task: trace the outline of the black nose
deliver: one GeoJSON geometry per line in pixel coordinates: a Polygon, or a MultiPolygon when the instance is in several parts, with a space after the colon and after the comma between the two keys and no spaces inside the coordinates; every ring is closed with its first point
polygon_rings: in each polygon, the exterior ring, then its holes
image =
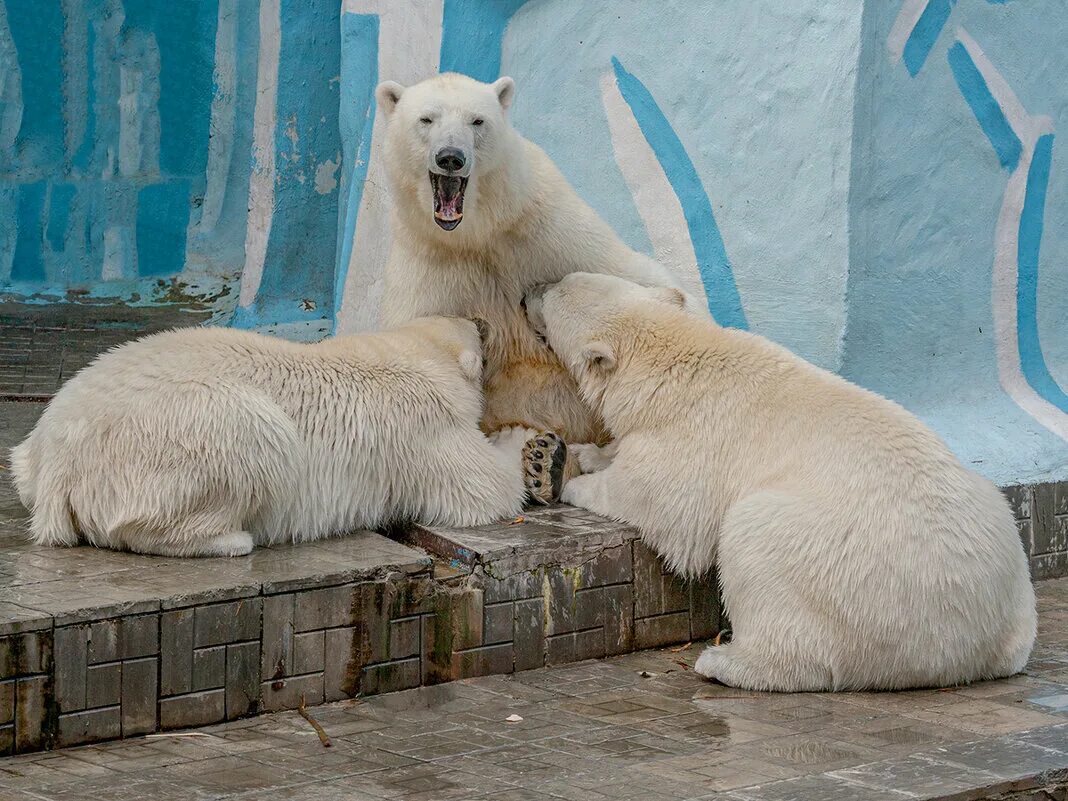
{"type": "Polygon", "coordinates": [[[443,147],[436,155],[435,160],[438,167],[451,172],[459,171],[465,166],[466,160],[463,152],[457,148],[451,147],[443,147]]]}

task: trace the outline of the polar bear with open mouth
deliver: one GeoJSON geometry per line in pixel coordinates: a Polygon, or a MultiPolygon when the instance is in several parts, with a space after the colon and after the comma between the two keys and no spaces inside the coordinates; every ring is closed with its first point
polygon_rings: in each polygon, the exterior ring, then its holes
{"type": "MultiPolygon", "coordinates": [[[[381,318],[387,326],[432,313],[480,318],[487,321],[484,430],[490,432],[513,425],[553,431],[570,442],[605,442],[606,433],[600,420],[582,400],[570,375],[526,324],[520,306],[524,291],[537,284],[555,281],[576,270],[619,275],[644,285],[678,287],[679,283],[665,267],[626,246],[613,230],[579,197],[546,154],[512,128],[507,115],[516,91],[512,79],[504,77],[488,85],[459,74],[443,74],[407,88],[387,80],[376,91],[378,107],[388,120],[383,156],[393,201],[393,238],[385,279],[381,318]]],[[[708,315],[704,297],[689,301],[696,313],[708,315]]]]}

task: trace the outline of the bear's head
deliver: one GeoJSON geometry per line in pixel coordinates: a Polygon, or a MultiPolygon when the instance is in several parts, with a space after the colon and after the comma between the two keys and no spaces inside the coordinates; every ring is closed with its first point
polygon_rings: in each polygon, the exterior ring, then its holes
{"type": "Polygon", "coordinates": [[[684,313],[686,298],[678,289],[666,287],[645,287],[615,276],[587,273],[571,273],[557,283],[535,286],[524,295],[523,303],[529,323],[584,388],[588,382],[603,379],[615,371],[622,330],[634,328],[634,313],[659,309],[669,314],[684,313]]]}
{"type": "Polygon", "coordinates": [[[504,76],[489,85],[460,74],[446,73],[406,88],[393,81],[384,81],[376,89],[377,104],[388,123],[385,144],[387,169],[396,189],[414,196],[440,228],[446,231],[454,230],[463,219],[465,195],[470,209],[475,187],[480,177],[496,171],[506,160],[513,134],[506,114],[514,95],[514,81],[504,76]]]}

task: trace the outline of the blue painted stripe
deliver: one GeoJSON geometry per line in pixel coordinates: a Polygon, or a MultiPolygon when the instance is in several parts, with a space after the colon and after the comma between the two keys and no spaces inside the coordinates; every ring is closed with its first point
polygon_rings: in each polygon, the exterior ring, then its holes
{"type": "Polygon", "coordinates": [[[618,86],[623,97],[630,107],[642,132],[655,154],[681,204],[685,217],[711,313],[717,322],[724,326],[747,329],[747,322],[726,251],[710,202],[696,170],[683,145],[648,89],[633,75],[625,70],[617,58],[613,57],[612,62],[618,86]]]}
{"type": "Polygon", "coordinates": [[[484,82],[494,81],[499,77],[504,33],[511,18],[527,0],[444,0],[442,21],[442,35],[439,66],[439,72],[459,72],[484,82]]]}
{"type": "Polygon", "coordinates": [[[340,216],[342,221],[338,251],[340,255],[335,272],[334,305],[334,327],[343,298],[359,210],[369,163],[375,114],[374,90],[378,81],[378,53],[379,19],[377,15],[342,14],[342,85],[341,89],[342,133],[345,150],[345,176],[342,182],[343,201],[340,216]]]}
{"type": "Polygon", "coordinates": [[[1044,358],[1040,341],[1037,310],[1040,247],[1043,231],[1043,218],[1052,157],[1053,134],[1048,134],[1038,138],[1028,173],[1024,205],[1019,223],[1017,302],[1017,331],[1021,369],[1029,385],[1044,399],[1064,412],[1068,414],[1068,397],[1049,372],[1044,358]]]}
{"type": "Polygon", "coordinates": [[[922,68],[949,17],[956,0],[929,0],[907,41],[903,52],[903,60],[910,75],[915,77],[922,68]]]}
{"type": "Polygon", "coordinates": [[[46,277],[45,268],[42,258],[44,233],[43,216],[47,186],[44,181],[22,185],[18,190],[17,235],[11,271],[11,280],[16,282],[25,281],[44,281],[46,277]]]}
{"type": "Polygon", "coordinates": [[[961,92],[995,151],[1001,165],[1010,171],[1016,169],[1022,150],[1022,144],[1008,122],[1005,116],[967,50],[962,43],[956,42],[949,51],[947,57],[955,79],[961,92]]]}

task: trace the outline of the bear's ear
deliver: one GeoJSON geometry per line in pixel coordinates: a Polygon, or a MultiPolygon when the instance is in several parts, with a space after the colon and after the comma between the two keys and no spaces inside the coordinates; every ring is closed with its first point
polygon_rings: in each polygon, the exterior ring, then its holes
{"type": "Polygon", "coordinates": [[[483,358],[480,352],[472,350],[464,350],[459,357],[459,364],[461,372],[469,381],[480,381],[483,373],[483,358]]]}
{"type": "Polygon", "coordinates": [[[375,94],[378,106],[382,111],[387,119],[392,115],[405,89],[401,84],[393,81],[384,81],[377,86],[375,94]]]}
{"type": "Polygon", "coordinates": [[[587,367],[602,372],[610,372],[616,367],[616,361],[614,353],[610,346],[602,341],[592,341],[581,350],[581,357],[587,367]]]}
{"type": "Polygon", "coordinates": [[[686,299],[685,295],[678,289],[670,287],[658,287],[653,290],[654,297],[658,300],[680,308],[685,308],[686,299]]]}
{"type": "Polygon", "coordinates": [[[501,77],[491,85],[496,94],[501,105],[504,110],[508,110],[514,98],[515,90],[515,85],[514,80],[510,77],[501,77]]]}

